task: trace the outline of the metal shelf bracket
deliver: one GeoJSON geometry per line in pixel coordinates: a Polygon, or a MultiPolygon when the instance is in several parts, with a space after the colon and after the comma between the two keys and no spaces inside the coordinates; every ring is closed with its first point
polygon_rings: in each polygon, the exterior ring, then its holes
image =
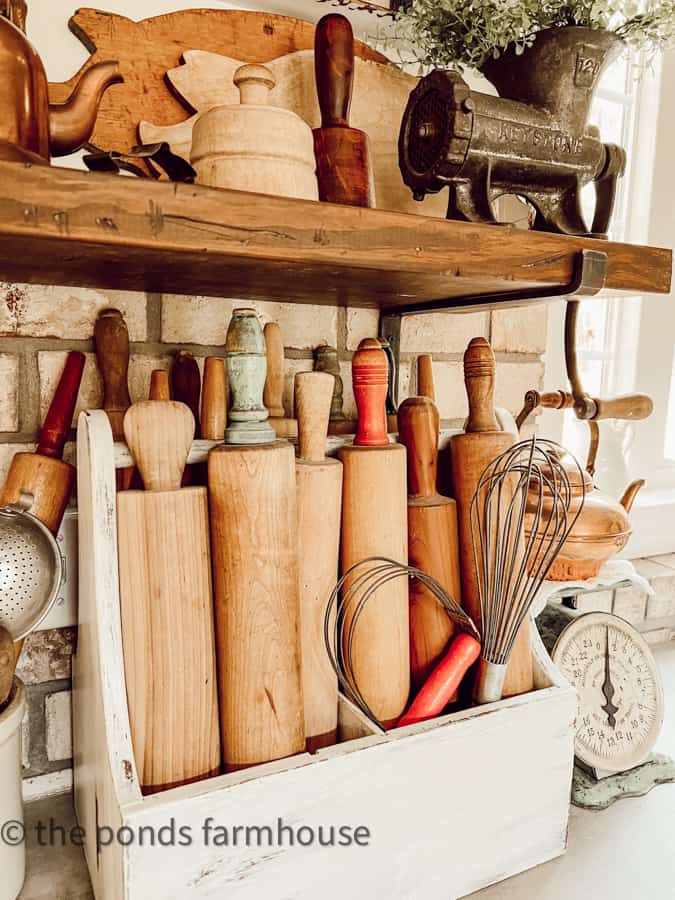
{"type": "Polygon", "coordinates": [[[397,405],[398,399],[401,333],[402,316],[439,312],[449,312],[489,306],[517,306],[531,302],[557,299],[563,297],[570,299],[595,296],[605,287],[608,257],[602,250],[583,250],[576,256],[572,280],[568,284],[552,287],[507,291],[489,294],[460,296],[432,301],[428,303],[406,305],[380,315],[379,337],[388,343],[390,349],[388,355],[390,363],[389,380],[389,396],[397,405]]]}

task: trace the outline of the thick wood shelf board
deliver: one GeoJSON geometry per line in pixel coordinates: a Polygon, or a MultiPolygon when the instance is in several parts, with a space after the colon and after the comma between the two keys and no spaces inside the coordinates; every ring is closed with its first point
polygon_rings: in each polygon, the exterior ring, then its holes
{"type": "Polygon", "coordinates": [[[571,281],[576,253],[583,249],[600,249],[608,253],[607,289],[640,293],[669,293],[673,254],[668,250],[611,243],[402,214],[62,169],[2,162],[0,166],[0,280],[231,297],[388,308],[420,302],[522,288],[565,285],[571,281]]]}

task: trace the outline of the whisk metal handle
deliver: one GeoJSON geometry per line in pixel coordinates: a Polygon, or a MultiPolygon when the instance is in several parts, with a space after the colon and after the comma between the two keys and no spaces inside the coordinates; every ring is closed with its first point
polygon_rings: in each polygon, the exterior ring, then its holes
{"type": "Polygon", "coordinates": [[[481,657],[479,661],[475,688],[474,693],[474,699],[477,704],[484,704],[498,701],[502,699],[505,678],[508,666],[505,664],[498,664],[490,662],[481,657]]]}

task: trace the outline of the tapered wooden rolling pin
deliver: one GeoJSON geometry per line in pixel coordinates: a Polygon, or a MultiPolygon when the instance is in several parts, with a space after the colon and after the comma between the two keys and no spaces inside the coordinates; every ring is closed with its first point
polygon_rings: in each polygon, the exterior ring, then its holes
{"type": "Polygon", "coordinates": [[[261,403],[265,373],[263,332],[253,310],[235,310],[227,333],[226,354],[229,387],[232,400],[226,443],[211,450],[208,459],[209,501],[211,520],[221,719],[226,769],[233,770],[296,754],[305,748],[304,717],[300,655],[299,593],[295,455],[291,443],[278,441],[266,421],[267,411],[261,403]]]}
{"type": "Polygon", "coordinates": [[[298,421],[299,451],[296,466],[301,636],[303,686],[307,748],[312,751],[337,742],[337,678],[329,660],[324,641],[324,625],[327,603],[338,576],[342,490],[342,465],[338,460],[326,458],[325,453],[327,431],[334,381],[327,372],[298,373],[295,377],[295,409],[298,421]]]}
{"type": "Polygon", "coordinates": [[[224,359],[220,357],[206,357],[204,364],[204,372],[201,411],[201,437],[204,439],[222,441],[224,437],[227,421],[227,384],[224,359]]]}
{"type": "MultiPolygon", "coordinates": [[[[385,353],[376,339],[366,339],[361,342],[352,362],[353,387],[358,413],[358,427],[353,446],[340,448],[339,455],[344,467],[341,561],[343,574],[353,565],[369,557],[382,556],[407,565],[408,556],[407,525],[406,453],[402,444],[390,444],[384,427],[388,369],[385,353]]],[[[408,588],[404,580],[394,580],[375,592],[364,607],[354,628],[352,650],[352,677],[375,715],[387,728],[398,719],[407,703],[410,686],[408,588]]],[[[345,618],[345,631],[350,631],[353,605],[345,618]]]]}
{"type": "Polygon", "coordinates": [[[76,473],[75,467],[62,461],[61,456],[72,421],[82,376],[85,359],[84,354],[74,351],[69,353],[38,439],[38,445],[35,453],[18,453],[14,456],[0,495],[0,505],[16,502],[23,491],[33,494],[33,501],[30,512],[46,525],[54,535],[58,532],[74,485],[76,473]]]}
{"type": "MultiPolygon", "coordinates": [[[[200,409],[201,377],[197,361],[191,353],[181,350],[174,355],[170,370],[170,387],[172,399],[186,404],[192,413],[195,425],[193,437],[197,438],[200,432],[200,409]]],[[[182,482],[183,487],[193,484],[206,484],[206,473],[204,467],[199,465],[185,466],[182,482]]]]}
{"type": "MultiPolygon", "coordinates": [[[[407,451],[408,487],[408,541],[409,563],[435,578],[457,603],[461,603],[461,589],[456,501],[437,493],[439,414],[433,401],[425,397],[412,397],[403,402],[398,410],[399,438],[407,451]]],[[[409,587],[410,601],[411,678],[415,690],[420,689],[442,656],[455,629],[451,619],[433,594],[416,580],[412,580],[409,587]]]]}
{"type": "MultiPolygon", "coordinates": [[[[114,441],[124,441],[123,422],[126,411],[131,404],[128,386],[128,375],[130,352],[128,330],[121,312],[116,309],[105,309],[98,315],[94,330],[94,340],[98,365],[103,383],[104,394],[103,407],[109,419],[114,441]]],[[[134,476],[134,466],[116,470],[117,491],[129,489],[134,476]]]]}
{"type": "MultiPolygon", "coordinates": [[[[464,354],[464,371],[469,407],[469,413],[465,433],[451,437],[451,462],[453,483],[458,512],[463,606],[480,630],[481,617],[479,592],[475,569],[471,527],[471,502],[481,476],[491,462],[515,443],[514,435],[499,430],[494,411],[495,358],[491,347],[485,338],[473,338],[464,354]]],[[[533,690],[532,659],[529,638],[529,624],[527,620],[522,626],[514,646],[506,677],[503,696],[512,696],[533,690]]]]}
{"type": "Polygon", "coordinates": [[[363,131],[349,127],[349,115],[354,79],[354,42],[351,24],[347,18],[339,14],[332,13],[323,17],[317,24],[315,34],[315,74],[322,126],[313,131],[320,200],[330,202],[366,207],[375,207],[375,191],[368,137],[363,131]]]}
{"type": "Polygon", "coordinates": [[[145,401],[131,406],[124,418],[124,432],[145,486],[145,491],[128,490],[117,494],[121,616],[127,693],[133,746],[142,790],[148,794],[217,774],[220,768],[220,745],[207,498],[205,487],[180,488],[181,479],[194,434],[194,419],[186,405],[172,401],[145,401]]]}
{"type": "Polygon", "coordinates": [[[267,364],[266,376],[263,397],[263,402],[269,413],[269,422],[278,437],[282,438],[297,437],[297,419],[286,417],[283,402],[284,372],[284,353],[283,340],[280,327],[277,323],[271,322],[264,326],[264,335],[267,364]]]}

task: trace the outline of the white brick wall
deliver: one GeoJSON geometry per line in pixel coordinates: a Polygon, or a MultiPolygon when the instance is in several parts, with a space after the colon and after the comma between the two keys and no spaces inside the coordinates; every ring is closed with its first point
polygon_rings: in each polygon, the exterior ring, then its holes
{"type": "Polygon", "coordinates": [[[62,340],[88,339],[92,333],[95,320],[101,310],[110,307],[118,308],[124,315],[132,342],[146,340],[146,296],[142,293],[132,292],[96,291],[84,288],[36,285],[21,285],[0,283],[0,296],[4,296],[4,302],[0,302],[0,335],[51,338],[62,340]]]}
{"type": "Polygon", "coordinates": [[[337,308],[326,306],[269,302],[256,302],[204,297],[188,297],[177,295],[164,295],[162,307],[162,341],[173,343],[190,343],[208,345],[223,345],[233,309],[244,307],[256,309],[264,323],[274,320],[281,326],[285,346],[297,349],[310,349],[320,344],[337,345],[337,308]]]}
{"type": "Polygon", "coordinates": [[[18,395],[19,361],[17,356],[3,352],[0,356],[0,431],[15,432],[19,430],[19,399],[18,395]]]}

